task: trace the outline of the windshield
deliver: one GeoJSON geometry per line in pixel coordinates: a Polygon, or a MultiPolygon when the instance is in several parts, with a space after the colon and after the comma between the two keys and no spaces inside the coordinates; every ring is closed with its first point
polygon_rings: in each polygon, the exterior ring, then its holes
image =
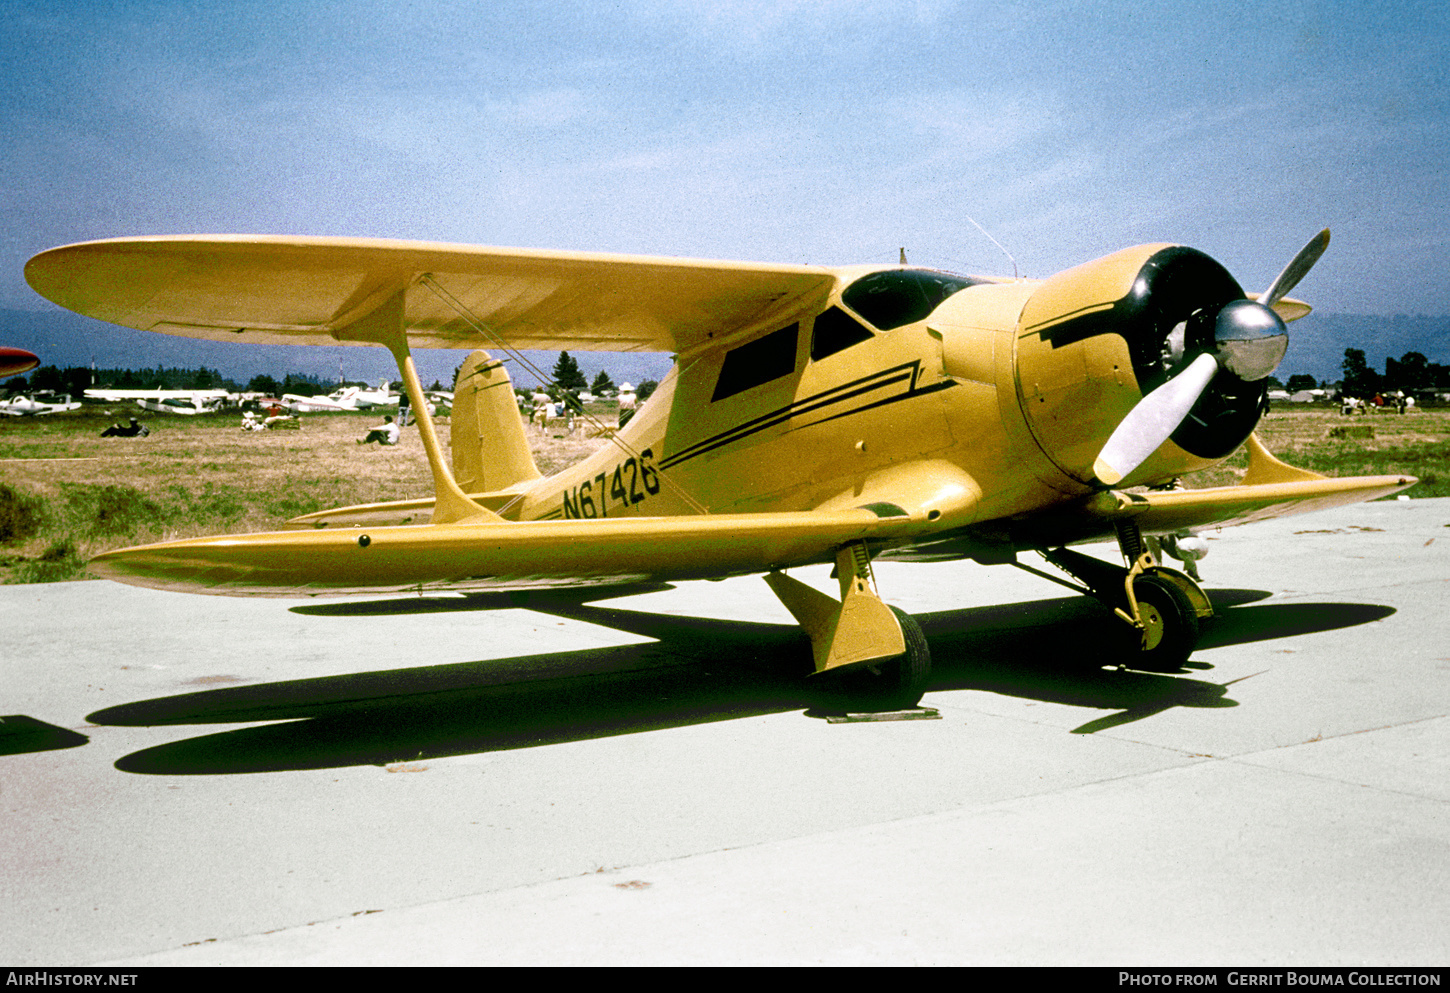
{"type": "Polygon", "coordinates": [[[963,289],[989,281],[925,269],[893,269],[870,274],[855,281],[842,293],[842,302],[879,330],[889,330],[924,319],[945,299],[963,289]]]}

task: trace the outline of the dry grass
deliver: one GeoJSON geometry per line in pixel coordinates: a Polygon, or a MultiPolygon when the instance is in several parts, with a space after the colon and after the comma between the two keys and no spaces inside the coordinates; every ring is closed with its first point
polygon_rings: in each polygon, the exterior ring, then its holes
{"type": "MultiPolygon", "coordinates": [[[[432,494],[432,482],[417,430],[405,430],[397,447],[355,444],[381,417],[369,413],[303,415],[300,430],[240,431],[237,413],[183,418],[158,414],[143,419],[153,432],[146,438],[101,438],[100,431],[131,412],[118,406],[31,418],[0,419],[0,582],[30,582],[77,577],[88,557],[111,548],[208,534],[273,530],[289,518],[330,507],[426,496],[432,494]]],[[[567,436],[558,424],[546,431],[533,424],[527,430],[540,469],[547,474],[569,466],[607,442],[580,429],[567,436]]],[[[445,451],[449,442],[448,420],[435,422],[445,451]]],[[[614,410],[599,409],[595,415],[612,423],[614,410]]]]}
{"type": "MultiPolygon", "coordinates": [[[[1333,406],[1283,404],[1275,406],[1261,421],[1256,431],[1268,449],[1287,463],[1333,476],[1370,475],[1406,473],[1421,480],[1405,494],[1416,498],[1450,496],[1450,408],[1420,409],[1401,416],[1388,407],[1388,412],[1345,417],[1333,406]]],[[[1247,468],[1247,457],[1241,450],[1220,466],[1184,480],[1194,488],[1236,483],[1247,468]]]]}

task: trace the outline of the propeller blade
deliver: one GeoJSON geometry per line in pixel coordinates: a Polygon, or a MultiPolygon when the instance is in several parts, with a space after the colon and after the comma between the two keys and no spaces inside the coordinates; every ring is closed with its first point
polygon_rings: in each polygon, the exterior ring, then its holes
{"type": "Polygon", "coordinates": [[[1177,429],[1218,371],[1218,361],[1212,353],[1197,356],[1186,368],[1140,400],[1112,433],[1095,463],[1094,472],[1098,479],[1110,486],[1115,485],[1140,466],[1177,429]]]}
{"type": "Polygon", "coordinates": [[[1327,248],[1330,241],[1330,231],[1326,228],[1313,238],[1283,270],[1264,293],[1259,296],[1258,303],[1271,308],[1293,288],[1312,268],[1327,248]]]}

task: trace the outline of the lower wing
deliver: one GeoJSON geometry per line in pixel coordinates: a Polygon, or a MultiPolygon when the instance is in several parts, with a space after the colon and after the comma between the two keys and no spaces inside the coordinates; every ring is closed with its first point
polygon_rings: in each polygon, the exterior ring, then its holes
{"type": "Polygon", "coordinates": [[[90,560],[90,571],[104,578],[151,588],[226,595],[295,596],[446,590],[520,589],[707,578],[760,572],[830,560],[840,545],[863,539],[895,538],[914,526],[908,517],[883,517],[865,508],[840,511],[433,525],[276,532],[182,540],[106,552],[90,560]]]}
{"type": "Polygon", "coordinates": [[[1412,486],[1417,480],[1407,476],[1366,476],[1360,477],[1304,479],[1201,489],[1135,493],[1104,491],[1079,501],[1023,515],[970,526],[952,533],[890,550],[886,557],[901,561],[942,561],[970,557],[986,563],[1008,562],[1020,551],[1113,539],[1119,524],[1132,523],[1144,534],[1172,534],[1242,524],[1317,511],[1381,498],[1412,486]]]}
{"type": "MultiPolygon", "coordinates": [[[[698,579],[764,572],[830,560],[842,545],[864,540],[900,559],[975,558],[984,562],[1010,561],[1018,551],[1110,538],[1121,524],[1131,523],[1144,533],[1171,533],[1251,522],[1376,499],[1409,487],[1417,480],[1407,476],[1325,477],[1281,463],[1251,436],[1245,483],[1217,488],[1136,493],[1108,490],[1088,497],[942,533],[889,499],[899,493],[875,493],[872,502],[847,509],[797,512],[576,520],[457,522],[418,527],[402,524],[432,510],[432,500],[342,508],[288,523],[296,526],[334,525],[319,529],[191,539],[107,552],[91,560],[91,570],[104,577],[140,586],[230,595],[292,596],[401,591],[515,589],[698,579]]],[[[903,496],[910,488],[909,472],[892,484],[903,496]]]]}

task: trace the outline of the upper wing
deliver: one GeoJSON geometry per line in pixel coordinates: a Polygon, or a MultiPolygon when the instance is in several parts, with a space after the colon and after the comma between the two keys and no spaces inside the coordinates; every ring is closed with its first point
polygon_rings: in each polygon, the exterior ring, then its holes
{"type": "Polygon", "coordinates": [[[444,298],[450,295],[510,346],[537,349],[681,352],[770,316],[823,302],[835,282],[835,272],[820,267],[513,249],[374,239],[217,235],[103,240],[55,248],[33,257],[26,266],[26,279],[40,295],[81,314],[130,327],[192,337],[274,344],[346,344],[346,325],[407,286],[405,319],[411,346],[472,349],[481,336],[444,298]]]}
{"type": "Polygon", "coordinates": [[[277,532],[183,540],[106,552],[90,560],[91,571],[108,579],[153,588],[230,595],[291,596],[438,590],[510,589],[722,577],[829,560],[839,545],[864,538],[888,536],[913,527],[907,517],[883,517],[868,508],[839,511],[434,525],[277,532]]]}

